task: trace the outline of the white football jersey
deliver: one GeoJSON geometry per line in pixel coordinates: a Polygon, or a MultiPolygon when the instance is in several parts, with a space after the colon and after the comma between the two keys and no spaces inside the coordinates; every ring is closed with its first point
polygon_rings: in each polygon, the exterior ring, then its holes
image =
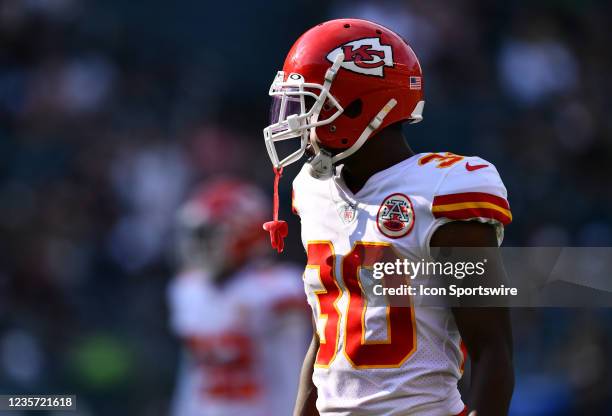
{"type": "Polygon", "coordinates": [[[465,157],[447,153],[431,153],[416,155],[373,175],[355,195],[348,189],[339,175],[327,180],[314,179],[304,167],[293,182],[293,210],[301,217],[302,241],[309,258],[303,278],[308,301],[312,309],[320,341],[313,377],[318,393],[317,408],[322,415],[347,416],[373,415],[382,416],[418,415],[446,416],[459,414],[464,408],[457,386],[464,358],[460,345],[460,336],[450,309],[441,307],[368,307],[362,296],[363,287],[372,283],[371,263],[393,253],[415,262],[429,258],[429,242],[435,230],[444,223],[456,220],[476,220],[496,225],[500,244],[503,237],[503,226],[511,221],[506,190],[495,167],[479,157],[465,157]]]}
{"type": "Polygon", "coordinates": [[[168,296],[172,331],[184,342],[185,352],[173,401],[172,415],[180,416],[285,416],[291,413],[295,399],[301,363],[305,354],[310,326],[310,320],[304,300],[301,269],[291,266],[252,264],[244,267],[221,286],[216,285],[201,271],[191,271],[181,274],[172,280],[168,289],[168,296]]]}

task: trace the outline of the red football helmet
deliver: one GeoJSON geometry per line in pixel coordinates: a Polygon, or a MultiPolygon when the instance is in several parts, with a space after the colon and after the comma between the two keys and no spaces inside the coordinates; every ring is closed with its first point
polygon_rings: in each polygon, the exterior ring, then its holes
{"type": "Polygon", "coordinates": [[[232,179],[216,179],[200,185],[196,191],[178,211],[178,252],[184,267],[201,267],[214,274],[228,267],[238,267],[250,258],[261,252],[265,239],[260,227],[269,209],[266,197],[260,189],[247,183],[232,179]]]}
{"type": "Polygon", "coordinates": [[[312,145],[318,169],[311,160],[311,172],[317,177],[331,175],[332,165],[358,150],[376,132],[391,124],[404,120],[415,123],[421,120],[424,103],[422,71],[416,55],[408,44],[397,34],[385,27],[366,20],[352,19],[339,19],[322,23],[307,31],[296,41],[286,58],[283,70],[278,72],[268,92],[273,98],[271,110],[271,124],[263,131],[268,152],[275,168],[280,168],[296,161],[303,155],[308,144],[312,145]],[[279,159],[275,142],[299,137],[301,147],[283,159],[279,159]],[[317,157],[322,157],[326,155],[330,158],[321,164],[317,157]],[[320,155],[321,147],[327,151],[320,155]]]}
{"type": "Polygon", "coordinates": [[[307,31],[296,41],[286,58],[282,71],[278,72],[268,92],[273,99],[270,125],[264,129],[265,143],[275,171],[275,186],[273,220],[263,225],[270,234],[272,246],[282,252],[284,239],[288,232],[286,223],[278,220],[278,182],[283,167],[300,159],[310,143],[314,154],[308,164],[310,174],[318,179],[332,177],[334,164],[356,152],[376,132],[391,124],[404,120],[413,123],[421,121],[424,104],[422,71],[417,58],[410,46],[397,34],[383,26],[365,20],[353,19],[339,19],[322,23],[307,31]],[[299,148],[280,159],[275,143],[293,138],[301,140],[299,148]]]}

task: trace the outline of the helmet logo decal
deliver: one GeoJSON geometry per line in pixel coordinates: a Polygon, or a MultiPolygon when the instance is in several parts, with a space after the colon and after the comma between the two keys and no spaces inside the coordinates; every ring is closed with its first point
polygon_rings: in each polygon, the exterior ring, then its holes
{"type": "Polygon", "coordinates": [[[377,226],[379,231],[384,235],[390,238],[399,238],[408,235],[414,226],[415,216],[413,205],[409,197],[400,193],[396,193],[386,197],[379,208],[377,215],[377,226]]]}
{"type": "Polygon", "coordinates": [[[349,42],[340,46],[328,53],[327,58],[330,62],[334,62],[335,58],[340,54],[344,57],[341,67],[351,71],[366,75],[372,75],[382,77],[384,76],[384,66],[393,67],[392,47],[388,45],[382,45],[379,38],[366,38],[349,42]]]}

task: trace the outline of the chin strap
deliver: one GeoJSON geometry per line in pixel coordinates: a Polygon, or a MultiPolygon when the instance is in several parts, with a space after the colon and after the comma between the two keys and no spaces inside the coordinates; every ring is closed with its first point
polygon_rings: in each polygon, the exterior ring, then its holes
{"type": "Polygon", "coordinates": [[[288,226],[286,222],[278,219],[279,205],[279,198],[278,189],[280,177],[282,176],[283,167],[278,168],[274,167],[273,170],[275,175],[274,184],[273,216],[273,221],[270,221],[263,224],[263,229],[269,232],[272,247],[276,249],[278,253],[282,252],[284,248],[284,239],[288,234],[288,226]]]}
{"type": "Polygon", "coordinates": [[[391,98],[381,109],[366,127],[353,145],[342,152],[332,156],[331,153],[319,147],[315,138],[311,137],[311,145],[315,151],[315,155],[308,163],[308,171],[313,178],[320,179],[327,179],[333,176],[334,171],[333,166],[341,160],[346,158],[359,150],[375,130],[379,128],[385,118],[389,113],[397,104],[397,100],[391,98]]]}
{"type": "Polygon", "coordinates": [[[369,123],[353,145],[342,152],[332,157],[332,163],[334,164],[341,160],[346,158],[359,150],[374,131],[380,127],[385,118],[389,113],[397,104],[397,99],[391,98],[381,109],[369,123]]]}

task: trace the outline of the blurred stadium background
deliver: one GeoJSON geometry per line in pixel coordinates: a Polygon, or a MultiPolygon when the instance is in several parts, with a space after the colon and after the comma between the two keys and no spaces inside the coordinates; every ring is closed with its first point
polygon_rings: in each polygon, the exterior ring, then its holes
{"type": "MultiPolygon", "coordinates": [[[[76,393],[81,415],[166,415],[175,376],[178,346],[168,330],[164,288],[173,271],[170,233],[175,209],[195,182],[223,172],[250,178],[271,191],[272,173],[260,130],[267,124],[269,84],[294,39],[313,24],[335,17],[364,17],[386,25],[403,35],[413,46],[424,67],[427,105],[424,122],[405,131],[415,151],[448,151],[479,155],[495,162],[507,185],[515,221],[507,230],[505,246],[548,245],[610,246],[612,242],[612,117],[611,3],[591,0],[525,1],[305,1],[188,1],[0,0],[0,313],[0,393],[76,393]]],[[[515,311],[515,333],[517,380],[512,415],[609,415],[612,396],[612,314],[611,310],[549,309],[515,311]]],[[[297,262],[303,262],[297,223],[284,202],[282,216],[291,220],[287,254],[297,262]]],[[[281,182],[281,196],[288,202],[293,166],[281,182]]]]}

